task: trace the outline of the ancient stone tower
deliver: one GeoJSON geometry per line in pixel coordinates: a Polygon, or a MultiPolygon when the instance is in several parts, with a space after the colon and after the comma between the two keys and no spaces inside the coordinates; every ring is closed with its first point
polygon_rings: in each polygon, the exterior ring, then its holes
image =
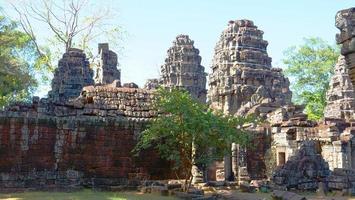
{"type": "Polygon", "coordinates": [[[283,76],[281,69],[271,67],[271,59],[268,55],[266,50],[268,42],[263,39],[263,31],[259,30],[251,20],[237,20],[235,21],[230,21],[227,28],[223,31],[216,45],[212,66],[212,72],[209,76],[209,87],[208,98],[211,103],[211,108],[223,110],[225,113],[242,115],[250,112],[258,114],[262,113],[266,113],[282,105],[290,103],[292,94],[289,88],[289,80],[283,76]]]}
{"type": "Polygon", "coordinates": [[[344,55],[346,63],[347,63],[349,69],[349,73],[353,86],[355,83],[355,7],[347,9],[346,9],[339,11],[336,15],[335,23],[336,27],[340,30],[340,34],[336,34],[336,40],[338,44],[341,44],[341,54],[344,55]]]}
{"type": "Polygon", "coordinates": [[[204,68],[201,64],[201,57],[198,49],[194,47],[194,41],[190,39],[188,35],[178,35],[173,43],[172,47],[168,49],[167,54],[167,58],[165,59],[165,63],[161,68],[161,79],[163,87],[181,87],[186,89],[195,98],[204,103],[206,102],[206,73],[204,72],[204,68]]]}
{"type": "Polygon", "coordinates": [[[117,69],[118,62],[117,61],[117,54],[109,49],[109,47],[108,43],[100,43],[98,46],[98,50],[100,58],[99,63],[97,67],[95,79],[96,84],[110,84],[114,82],[112,81],[120,81],[120,70],[117,69]]]}
{"type": "Polygon", "coordinates": [[[56,102],[64,102],[71,98],[75,98],[78,97],[83,87],[94,84],[93,76],[93,72],[89,66],[89,62],[86,58],[86,56],[81,49],[70,48],[68,52],[64,53],[62,58],[58,61],[58,67],[55,71],[51,86],[52,86],[52,90],[48,94],[49,99],[56,102]]]}
{"type": "Polygon", "coordinates": [[[348,120],[353,119],[354,115],[355,107],[355,96],[354,89],[349,76],[348,71],[349,71],[345,60],[345,57],[341,55],[339,58],[334,70],[334,74],[330,81],[330,87],[327,93],[327,105],[324,111],[324,117],[329,118],[345,119],[348,120]]]}

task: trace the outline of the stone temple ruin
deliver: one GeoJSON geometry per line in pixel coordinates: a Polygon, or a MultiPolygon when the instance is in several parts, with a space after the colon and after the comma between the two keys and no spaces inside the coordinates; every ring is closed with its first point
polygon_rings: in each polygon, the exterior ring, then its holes
{"type": "Polygon", "coordinates": [[[198,50],[188,35],[178,35],[167,52],[167,57],[161,68],[161,77],[157,79],[149,79],[143,89],[132,83],[121,84],[116,52],[109,50],[108,44],[99,44],[98,51],[100,58],[94,73],[82,50],[72,48],[67,51],[59,61],[52,82],[52,89],[48,94],[48,98],[34,97],[31,103],[17,103],[5,108],[0,114],[0,188],[44,188],[106,187],[128,185],[136,185],[139,180],[176,178],[170,168],[171,163],[161,160],[155,151],[147,150],[139,157],[133,157],[131,152],[142,129],[157,113],[151,108],[155,89],[160,86],[185,88],[195,98],[201,102],[207,102],[212,109],[222,110],[225,114],[240,115],[255,114],[266,122],[251,128],[255,148],[243,148],[233,143],[231,147],[231,154],[215,162],[206,172],[193,175],[205,177],[199,180],[234,180],[241,181],[266,179],[266,151],[275,148],[276,166],[270,181],[277,187],[311,190],[318,188],[319,182],[325,182],[330,189],[355,192],[355,153],[354,128],[355,95],[353,85],[355,81],[355,7],[337,12],[336,25],[341,32],[336,38],[337,42],[342,45],[339,59],[327,93],[327,105],[324,117],[321,121],[309,121],[303,111],[303,107],[292,103],[289,79],[284,76],[281,69],[272,67],[270,58],[267,53],[268,42],[263,39],[263,33],[251,20],[242,20],[230,21],[216,44],[207,91],[206,86],[206,75],[198,50]]]}

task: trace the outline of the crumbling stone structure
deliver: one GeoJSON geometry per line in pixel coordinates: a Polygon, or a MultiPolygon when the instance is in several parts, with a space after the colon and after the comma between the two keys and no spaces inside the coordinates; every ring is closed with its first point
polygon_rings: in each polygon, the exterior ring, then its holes
{"type": "Polygon", "coordinates": [[[72,48],[67,51],[69,52],[64,53],[62,58],[58,61],[58,68],[55,69],[54,76],[51,86],[52,86],[52,90],[48,94],[49,99],[53,101],[62,103],[66,101],[71,98],[76,98],[80,93],[83,87],[94,84],[93,75],[93,71],[90,69],[89,62],[86,57],[82,50],[72,48]]]}
{"type": "Polygon", "coordinates": [[[294,187],[301,190],[316,189],[318,188],[318,179],[325,178],[330,175],[330,171],[328,165],[319,152],[315,152],[317,151],[316,144],[314,141],[305,141],[293,156],[289,158],[289,161],[283,165],[282,170],[278,171],[273,178],[274,182],[279,185],[289,188],[294,187]]]}
{"type": "Polygon", "coordinates": [[[276,156],[279,169],[275,170],[274,177],[274,182],[279,185],[286,184],[287,186],[305,189],[315,189],[318,181],[329,182],[328,188],[338,190],[354,190],[355,184],[353,184],[354,176],[352,171],[355,167],[355,145],[354,137],[355,129],[353,125],[354,115],[354,91],[352,83],[354,83],[352,71],[354,63],[352,62],[354,50],[352,40],[354,37],[354,19],[355,8],[343,10],[338,12],[336,16],[336,26],[342,31],[337,37],[337,42],[342,45],[341,54],[335,67],[334,72],[327,95],[327,104],[324,115],[324,119],[318,122],[307,121],[305,116],[301,116],[290,113],[288,108],[281,108],[270,114],[268,119],[271,123],[273,136],[277,150],[276,156]],[[308,149],[308,152],[312,152],[313,158],[308,156],[309,160],[314,164],[308,165],[307,170],[319,173],[319,169],[331,170],[330,176],[325,177],[326,173],[319,174],[311,179],[305,179],[305,177],[290,176],[290,171],[297,174],[298,170],[292,170],[290,166],[293,165],[301,166],[303,161],[298,158],[299,153],[304,145],[313,142],[315,151],[308,149]],[[318,155],[321,155],[323,160],[319,161],[318,155]]]}
{"type": "Polygon", "coordinates": [[[336,14],[335,25],[340,31],[340,32],[341,33],[336,35],[336,40],[338,44],[341,44],[341,54],[344,55],[347,65],[348,63],[349,73],[353,86],[355,83],[355,75],[354,77],[355,71],[355,8],[353,7],[354,8],[345,9],[340,11],[336,14]]]}
{"type": "Polygon", "coordinates": [[[204,103],[206,102],[206,73],[204,72],[204,68],[201,64],[201,57],[198,49],[194,47],[194,41],[190,39],[188,35],[178,35],[175,41],[173,41],[173,46],[169,48],[167,52],[168,54],[165,60],[165,64],[161,66],[161,82],[164,87],[180,87],[185,89],[195,98],[204,103]]]}
{"type": "Polygon", "coordinates": [[[145,89],[152,90],[156,89],[161,85],[161,81],[158,79],[148,79],[145,84],[144,87],[145,89]]]}
{"type": "MultiPolygon", "coordinates": [[[[265,118],[268,113],[284,105],[291,104],[291,93],[288,79],[283,76],[281,68],[272,68],[271,63],[271,59],[268,55],[266,50],[268,42],[263,39],[263,31],[259,30],[251,20],[237,20],[228,22],[228,27],[223,31],[216,45],[212,66],[212,72],[209,76],[209,85],[208,98],[212,109],[222,110],[224,113],[239,116],[252,114],[265,118]]],[[[265,167],[263,154],[270,146],[266,142],[270,136],[268,127],[257,127],[252,130],[255,136],[256,151],[245,151],[241,149],[235,152],[239,148],[233,147],[233,158],[227,157],[224,160],[225,163],[224,168],[225,178],[230,179],[240,177],[241,174],[245,174],[257,179],[264,178],[264,173],[265,167]]],[[[246,176],[241,178],[247,179],[246,176]]]]}
{"type": "Polygon", "coordinates": [[[268,42],[263,39],[263,31],[259,30],[251,20],[237,20],[235,21],[230,21],[227,28],[223,31],[216,45],[212,66],[212,72],[209,76],[209,87],[208,96],[212,108],[222,110],[226,113],[231,114],[241,115],[253,113],[266,113],[279,106],[291,103],[291,92],[289,89],[289,80],[282,75],[282,70],[278,68],[271,68],[271,59],[268,55],[266,50],[268,42]]]}
{"type": "Polygon", "coordinates": [[[334,74],[331,79],[330,83],[330,87],[327,93],[327,105],[324,111],[324,118],[331,118],[344,119],[349,120],[354,119],[355,103],[355,96],[354,89],[350,77],[348,73],[349,71],[344,56],[339,56],[338,62],[335,67],[334,74]]]}
{"type": "MultiPolygon", "coordinates": [[[[115,83],[96,87],[93,83],[92,74],[84,54],[81,50],[70,49],[59,62],[52,84],[53,88],[48,98],[34,98],[31,104],[15,104],[0,112],[0,190],[12,188],[32,188],[36,189],[61,188],[75,188],[84,186],[105,188],[113,186],[134,185],[138,183],[137,181],[148,179],[164,179],[173,177],[170,170],[170,164],[160,159],[156,152],[149,150],[142,153],[140,157],[134,157],[131,152],[136,144],[137,137],[147,122],[156,115],[151,105],[153,94],[151,90],[138,89],[134,83],[127,84],[126,88],[118,87],[115,83]]],[[[103,80],[107,80],[104,76],[103,80]]]]}
{"type": "Polygon", "coordinates": [[[98,45],[99,59],[99,63],[97,67],[95,81],[96,84],[110,84],[114,82],[115,81],[120,81],[121,79],[120,75],[121,76],[120,72],[117,68],[118,64],[117,59],[117,54],[109,49],[109,47],[108,43],[102,43],[98,45]]]}
{"type": "MultiPolygon", "coordinates": [[[[33,98],[32,103],[17,103],[0,112],[0,190],[6,188],[24,188],[79,187],[83,186],[100,187],[108,187],[118,185],[136,185],[140,180],[151,179],[164,179],[174,177],[170,169],[170,163],[160,160],[155,151],[147,150],[139,157],[133,157],[131,153],[138,136],[145,126],[158,113],[151,107],[155,89],[160,86],[186,88],[194,98],[206,103],[206,77],[198,49],[194,47],[194,42],[186,35],[178,35],[169,50],[164,64],[161,68],[162,75],[161,79],[150,79],[142,90],[134,82],[121,84],[116,54],[108,48],[108,44],[99,44],[100,62],[98,66],[94,84],[93,73],[82,50],[71,48],[60,59],[52,81],[52,89],[46,98],[33,98]]],[[[304,107],[291,104],[291,93],[288,79],[282,75],[282,69],[271,67],[271,59],[267,53],[268,42],[263,39],[263,32],[249,20],[230,21],[227,28],[223,31],[216,46],[209,83],[208,99],[210,107],[228,114],[239,116],[253,114],[265,120],[265,123],[249,128],[254,136],[254,148],[243,148],[235,144],[231,144],[231,155],[225,156],[224,163],[220,162],[208,169],[208,177],[245,180],[265,178],[265,153],[272,145],[276,150],[276,168],[271,180],[277,185],[306,190],[317,188],[319,180],[328,183],[328,188],[336,190],[348,190],[355,193],[355,135],[354,113],[355,53],[355,7],[337,12],[336,25],[341,32],[337,37],[337,43],[342,44],[341,53],[327,95],[327,103],[324,119],[317,122],[309,120],[303,112],[304,107]]],[[[194,181],[205,180],[198,166],[193,166],[194,181]]]]}

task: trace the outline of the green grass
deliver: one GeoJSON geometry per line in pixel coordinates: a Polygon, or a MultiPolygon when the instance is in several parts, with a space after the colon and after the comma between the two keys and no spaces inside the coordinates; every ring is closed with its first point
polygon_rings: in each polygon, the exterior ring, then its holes
{"type": "Polygon", "coordinates": [[[143,194],[136,192],[97,192],[90,190],[84,190],[76,192],[26,192],[18,193],[4,194],[0,194],[0,200],[145,200],[149,199],[160,200],[174,200],[177,198],[169,197],[164,197],[157,194],[143,194]]]}

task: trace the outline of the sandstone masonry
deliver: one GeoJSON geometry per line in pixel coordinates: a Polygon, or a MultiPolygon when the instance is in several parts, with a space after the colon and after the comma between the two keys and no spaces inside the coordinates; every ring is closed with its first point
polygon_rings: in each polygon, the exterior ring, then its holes
{"type": "Polygon", "coordinates": [[[180,87],[185,89],[195,98],[204,103],[206,102],[206,73],[204,72],[204,68],[201,64],[201,57],[198,49],[194,47],[194,41],[190,39],[188,35],[178,35],[175,41],[173,41],[173,46],[169,48],[167,58],[165,59],[165,63],[161,68],[161,75],[162,85],[165,87],[180,87]]]}

